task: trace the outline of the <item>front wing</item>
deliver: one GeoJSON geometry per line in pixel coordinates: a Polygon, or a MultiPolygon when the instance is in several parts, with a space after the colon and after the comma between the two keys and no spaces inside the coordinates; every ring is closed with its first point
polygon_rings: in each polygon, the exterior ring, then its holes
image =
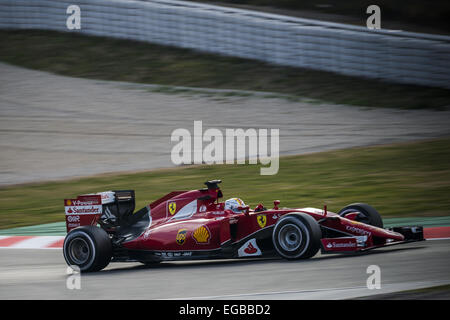
{"type": "Polygon", "coordinates": [[[387,229],[401,234],[404,236],[404,240],[400,241],[391,239],[373,239],[371,235],[365,236],[354,236],[334,238],[321,238],[322,249],[322,253],[335,253],[360,252],[393,245],[426,240],[424,238],[422,226],[405,226],[401,227],[395,227],[387,229]]]}

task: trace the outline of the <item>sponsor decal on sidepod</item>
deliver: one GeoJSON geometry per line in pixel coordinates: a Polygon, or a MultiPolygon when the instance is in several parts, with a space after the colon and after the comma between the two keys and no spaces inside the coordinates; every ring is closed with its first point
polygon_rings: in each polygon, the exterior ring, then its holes
{"type": "Polygon", "coordinates": [[[177,234],[176,238],[176,242],[180,245],[182,245],[184,244],[186,239],[187,229],[180,229],[177,234]]]}
{"type": "Polygon", "coordinates": [[[248,256],[257,256],[262,255],[262,253],[258,246],[256,242],[256,239],[253,238],[248,241],[241,246],[238,251],[238,255],[239,257],[248,256]]]}
{"type": "Polygon", "coordinates": [[[193,232],[193,237],[198,244],[208,244],[211,237],[211,235],[209,230],[206,226],[202,226],[198,228],[193,232]]]}

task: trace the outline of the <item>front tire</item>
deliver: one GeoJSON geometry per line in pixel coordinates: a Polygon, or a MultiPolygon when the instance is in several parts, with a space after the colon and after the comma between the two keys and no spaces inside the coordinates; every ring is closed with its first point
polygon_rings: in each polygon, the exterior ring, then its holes
{"type": "Polygon", "coordinates": [[[275,249],[280,256],[288,260],[303,259],[309,258],[315,255],[320,248],[320,240],[322,236],[321,230],[316,220],[307,214],[303,213],[292,213],[284,216],[278,221],[273,230],[272,241],[275,249]]]}
{"type": "Polygon", "coordinates": [[[354,212],[358,212],[358,217],[357,215],[356,221],[371,225],[376,227],[383,228],[383,222],[381,216],[376,209],[369,205],[364,203],[355,203],[347,206],[342,209],[338,213],[339,215],[345,218],[346,215],[354,212]]]}
{"type": "Polygon", "coordinates": [[[103,229],[93,226],[81,226],[70,231],[67,235],[64,241],[63,250],[64,258],[69,266],[77,266],[81,272],[91,272],[100,271],[108,265],[112,256],[112,246],[111,241],[107,233],[103,229]]]}

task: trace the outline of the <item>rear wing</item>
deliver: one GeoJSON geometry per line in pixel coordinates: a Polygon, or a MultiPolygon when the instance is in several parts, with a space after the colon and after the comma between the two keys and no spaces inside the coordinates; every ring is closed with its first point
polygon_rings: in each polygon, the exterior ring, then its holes
{"type": "Polygon", "coordinates": [[[135,195],[134,190],[118,190],[114,191],[107,191],[94,194],[90,194],[78,196],[76,199],[64,199],[66,222],[67,233],[68,232],[77,227],[87,225],[95,225],[100,222],[101,225],[105,225],[112,227],[120,224],[121,220],[124,219],[133,214],[135,207],[135,195]]]}
{"type": "Polygon", "coordinates": [[[80,226],[87,225],[95,225],[100,217],[102,213],[102,202],[101,195],[83,195],[78,197],[75,199],[64,199],[67,232],[69,232],[73,229],[80,226]]]}

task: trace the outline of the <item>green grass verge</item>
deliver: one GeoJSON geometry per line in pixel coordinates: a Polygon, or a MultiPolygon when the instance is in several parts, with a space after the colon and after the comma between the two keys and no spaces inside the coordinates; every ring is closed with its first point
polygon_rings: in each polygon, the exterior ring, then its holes
{"type": "Polygon", "coordinates": [[[433,109],[442,109],[450,106],[450,90],[420,86],[392,84],[379,81],[339,75],[332,73],[271,65],[257,61],[200,53],[194,51],[132,41],[86,36],[73,33],[61,33],[46,31],[4,31],[0,32],[0,60],[5,62],[33,69],[42,70],[64,75],[87,78],[145,83],[175,86],[262,91],[291,95],[294,99],[299,98],[317,99],[334,103],[374,107],[388,107],[406,109],[428,108],[433,109]]]}
{"type": "Polygon", "coordinates": [[[56,182],[38,183],[0,188],[0,225],[2,229],[64,220],[63,199],[83,194],[114,189],[136,189],[137,209],[173,190],[201,188],[204,181],[216,178],[223,180],[222,187],[225,198],[239,196],[252,207],[261,202],[271,208],[273,199],[280,199],[285,207],[300,207],[307,206],[322,207],[325,202],[331,211],[337,211],[349,203],[358,202],[366,202],[377,208],[383,217],[442,216],[450,214],[450,138],[429,141],[370,147],[356,148],[305,155],[281,157],[279,174],[272,176],[260,176],[259,165],[231,165],[197,166],[123,174],[111,174],[56,182]]]}

